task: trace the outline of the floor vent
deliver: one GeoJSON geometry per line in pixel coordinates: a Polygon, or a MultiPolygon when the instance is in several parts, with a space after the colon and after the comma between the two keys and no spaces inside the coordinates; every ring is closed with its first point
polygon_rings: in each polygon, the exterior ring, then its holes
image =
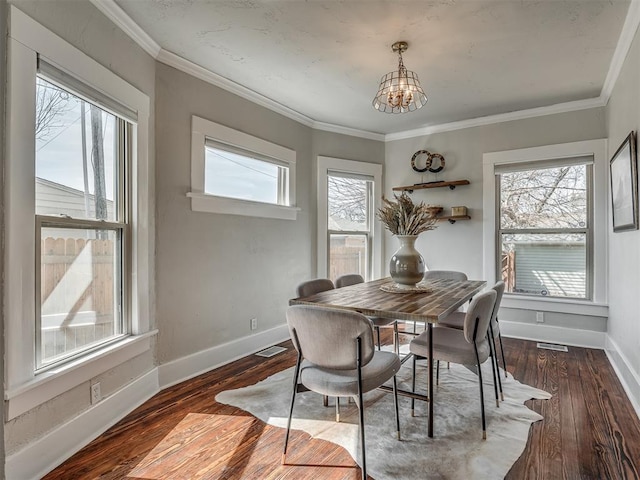
{"type": "Polygon", "coordinates": [[[272,357],[276,355],[285,351],[286,351],[286,348],[277,346],[273,346],[266,349],[256,353],[257,356],[266,357],[272,357]]]}
{"type": "Polygon", "coordinates": [[[538,344],[537,342],[537,348],[557,351],[564,352],[568,352],[568,347],[564,345],[562,345],[546,343],[539,342],[538,344]]]}

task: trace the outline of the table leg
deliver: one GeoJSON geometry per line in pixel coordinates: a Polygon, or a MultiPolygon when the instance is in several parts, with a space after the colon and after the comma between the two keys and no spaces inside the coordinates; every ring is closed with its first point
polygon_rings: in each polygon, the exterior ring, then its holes
{"type": "Polygon", "coordinates": [[[429,389],[428,390],[429,404],[428,408],[429,412],[428,419],[428,437],[433,438],[433,406],[434,402],[433,377],[433,363],[434,365],[433,356],[433,324],[428,322],[428,385],[429,389]]]}

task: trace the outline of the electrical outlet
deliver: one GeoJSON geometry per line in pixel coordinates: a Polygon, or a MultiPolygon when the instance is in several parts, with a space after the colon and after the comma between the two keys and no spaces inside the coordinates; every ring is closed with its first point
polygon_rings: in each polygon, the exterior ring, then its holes
{"type": "Polygon", "coordinates": [[[536,322],[539,323],[544,323],[544,312],[536,312],[536,322]]]}
{"type": "Polygon", "coordinates": [[[99,382],[98,382],[91,385],[91,390],[90,388],[91,396],[91,404],[95,404],[101,401],[102,397],[101,392],[101,387],[99,382]]]}
{"type": "Polygon", "coordinates": [[[257,318],[252,318],[250,322],[250,329],[252,330],[256,330],[258,326],[258,322],[257,318]]]}

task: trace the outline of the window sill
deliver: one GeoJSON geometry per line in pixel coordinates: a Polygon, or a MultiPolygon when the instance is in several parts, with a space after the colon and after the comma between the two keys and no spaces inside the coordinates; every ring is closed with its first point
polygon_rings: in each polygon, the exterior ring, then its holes
{"type": "Polygon", "coordinates": [[[271,204],[246,200],[236,199],[200,193],[190,192],[186,194],[191,200],[191,207],[192,211],[209,213],[227,214],[288,220],[296,220],[298,212],[300,208],[288,206],[271,204]]]}
{"type": "Polygon", "coordinates": [[[4,397],[7,402],[7,420],[14,418],[90,379],[151,349],[151,338],[157,334],[157,329],[147,333],[135,336],[129,336],[120,341],[84,357],[37,375],[33,380],[6,391],[4,397]]]}
{"type": "Polygon", "coordinates": [[[522,295],[510,295],[505,293],[501,303],[501,307],[528,310],[563,313],[601,317],[608,317],[608,305],[585,300],[550,298],[544,298],[522,295]]]}

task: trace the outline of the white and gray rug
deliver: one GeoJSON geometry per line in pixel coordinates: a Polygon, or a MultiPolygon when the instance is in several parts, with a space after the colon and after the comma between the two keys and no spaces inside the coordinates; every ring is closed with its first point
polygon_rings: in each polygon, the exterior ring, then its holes
{"type": "MultiPolygon", "coordinates": [[[[510,375],[506,381],[501,370],[505,400],[496,408],[489,361],[483,367],[487,429],[487,441],[482,440],[478,382],[476,375],[464,367],[452,364],[450,370],[441,368],[440,383],[435,392],[434,438],[427,438],[427,403],[416,400],[416,417],[410,416],[410,398],[399,397],[400,410],[401,442],[396,437],[392,395],[379,391],[370,392],[365,397],[365,421],[367,465],[369,475],[377,480],[448,479],[498,479],[504,477],[525,448],[530,425],[543,418],[525,406],[523,402],[531,398],[548,399],[552,396],[546,392],[520,383],[510,375]]],[[[297,395],[292,424],[292,428],[302,430],[315,437],[343,446],[358,463],[360,458],[357,409],[353,403],[347,405],[345,398],[341,402],[341,422],[336,424],[333,398],[329,408],[323,407],[319,394],[308,392],[297,395]]],[[[255,385],[218,394],[216,401],[243,409],[271,425],[286,428],[294,368],[274,375],[255,385]]],[[[409,361],[398,374],[399,385],[409,389],[411,370],[409,361]]],[[[418,363],[418,390],[424,392],[426,388],[426,367],[418,363]]],[[[295,451],[295,442],[290,444],[289,451],[295,451]]]]}

